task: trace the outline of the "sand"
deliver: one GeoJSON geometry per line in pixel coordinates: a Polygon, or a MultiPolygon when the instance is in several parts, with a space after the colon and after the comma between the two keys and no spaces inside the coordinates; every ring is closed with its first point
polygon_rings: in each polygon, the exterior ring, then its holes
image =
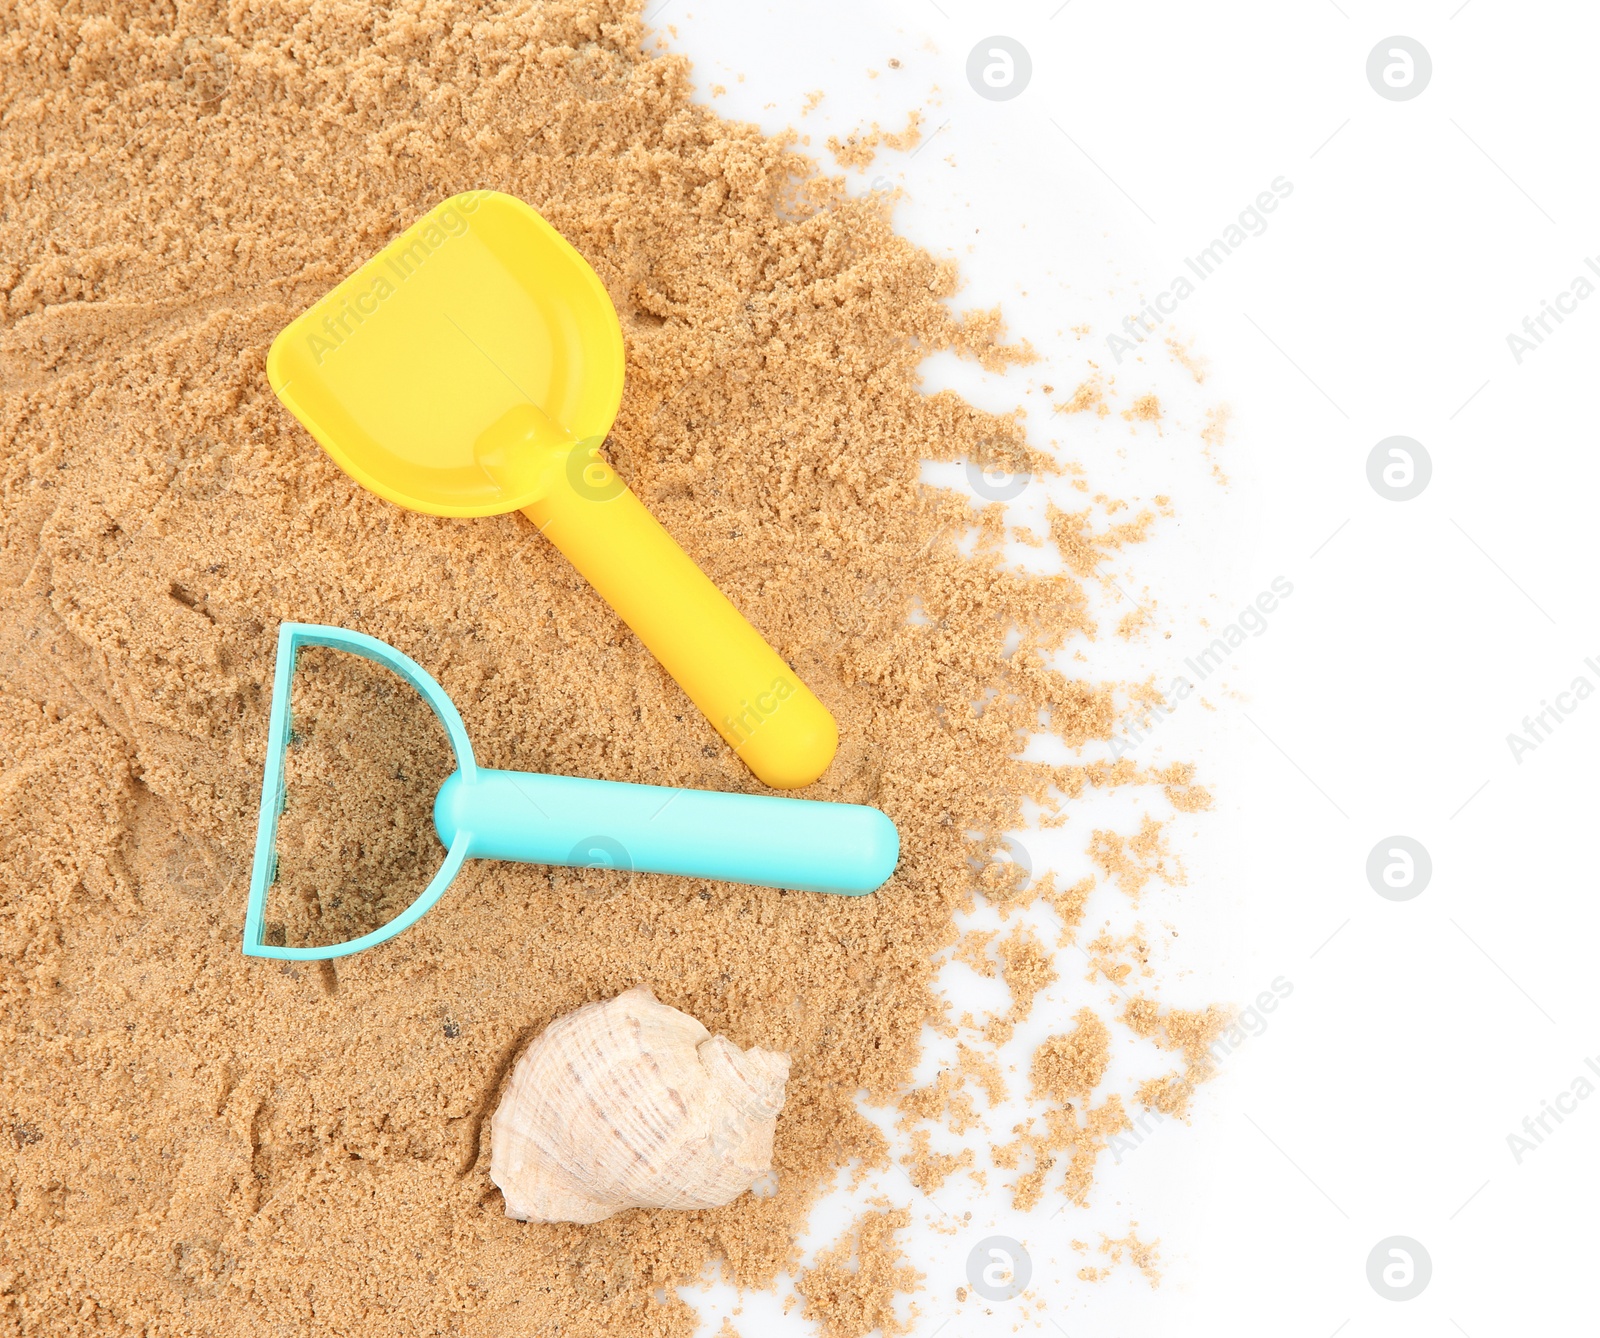
{"type": "MultiPolygon", "coordinates": [[[[1031,799],[1065,802],[1089,785],[1189,785],[1189,776],[1015,762],[1019,737],[1042,722],[1071,748],[1111,736],[1115,685],[1052,670],[1046,657],[1093,634],[1082,588],[1096,554],[1138,540],[1144,518],[1096,531],[1077,513],[1055,520],[1063,576],[1018,575],[990,541],[964,556],[954,541],[980,519],[966,499],[918,483],[924,458],[1047,473],[1016,419],[919,389],[918,361],[946,347],[999,367],[1014,359],[997,312],[952,315],[955,271],[893,234],[886,200],[851,200],[792,146],[695,106],[683,58],[646,54],[637,3],[429,4],[379,11],[335,3],[84,10],[23,3],[0,20],[0,491],[0,1334],[689,1334],[696,1314],[671,1288],[711,1265],[748,1287],[790,1271],[808,1207],[839,1165],[885,1163],[884,1139],[855,1107],[904,1095],[926,1021],[943,1021],[930,985],[956,911],[986,887],[998,902],[1052,901],[1072,931],[1089,888],[1015,890],[975,875],[1031,799]],[[278,622],[289,618],[358,628],[397,646],[444,684],[486,765],[673,785],[760,789],[639,643],[522,516],[456,522],[405,512],[364,492],[332,465],[269,392],[263,362],[274,333],[413,218],[449,193],[499,189],[529,200],[592,261],[620,310],[629,354],[626,396],[606,452],[640,497],[835,712],[840,755],[809,796],[881,805],[903,833],[901,869],[878,895],[853,901],[647,876],[476,864],[419,925],[379,949],[313,968],[243,958],[239,949],[278,622]],[[640,982],[737,1043],[789,1051],[795,1064],[777,1143],[778,1193],[706,1213],[626,1213],[589,1228],[511,1222],[488,1176],[487,1118],[515,1055],[552,1017],[640,982]]],[[[440,856],[426,814],[444,757],[425,717],[381,673],[308,657],[272,932],[291,942],[332,942],[380,922],[406,901],[440,856]]],[[[877,1262],[855,1283],[848,1239],[802,1280],[806,1313],[835,1335],[890,1321],[885,1295],[917,1281],[885,1254],[901,1219],[891,1211],[856,1228],[877,1262]]],[[[1123,1117],[1115,1096],[1031,1143],[1042,1161],[1073,1150],[1063,1189],[1030,1171],[1017,1197],[1085,1193],[1099,1139],[1123,1117]]],[[[1105,872],[1127,890],[1162,867],[1158,840],[1101,840],[1105,872]]],[[[1049,970],[1032,939],[1011,938],[1005,968],[1028,994],[1049,970]]],[[[1148,1022],[1199,1069],[1179,1018],[1148,1022]]]]}

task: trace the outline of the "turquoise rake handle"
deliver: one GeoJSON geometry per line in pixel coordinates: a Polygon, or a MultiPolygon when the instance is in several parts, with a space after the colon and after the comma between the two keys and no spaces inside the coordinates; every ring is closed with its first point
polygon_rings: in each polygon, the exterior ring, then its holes
{"type": "Polygon", "coordinates": [[[409,658],[374,637],[335,627],[284,622],[280,629],[262,799],[244,932],[244,954],[283,960],[323,960],[350,954],[381,943],[408,928],[439,900],[467,857],[665,873],[778,888],[857,895],[873,891],[889,878],[899,857],[899,836],[891,820],[875,807],[652,786],[478,768],[460,715],[438,684],[409,658]],[[305,646],[331,647],[363,656],[391,669],[423,695],[446,729],[459,768],[442,785],[434,807],[435,826],[448,854],[432,881],[403,913],[370,934],[342,943],[313,947],[279,947],[263,943],[267,894],[276,877],[276,829],[285,796],[284,755],[290,731],[289,695],[296,654],[305,646]]]}
{"type": "Polygon", "coordinates": [[[589,866],[680,875],[786,889],[855,895],[873,892],[892,873],[898,856],[898,833],[886,815],[872,807],[732,793],[681,789],[479,768],[475,781],[456,772],[443,783],[433,811],[440,840],[449,847],[463,829],[468,832],[468,856],[552,865],[589,866]]]}

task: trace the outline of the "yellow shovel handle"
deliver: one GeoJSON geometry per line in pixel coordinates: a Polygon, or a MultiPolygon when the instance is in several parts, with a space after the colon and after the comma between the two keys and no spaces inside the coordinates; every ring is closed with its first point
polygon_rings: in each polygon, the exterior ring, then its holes
{"type": "Polygon", "coordinates": [[[579,445],[553,459],[544,496],[523,510],[633,630],[757,777],[773,788],[797,788],[816,780],[828,766],[837,748],[837,725],[829,712],[590,446],[579,445]]]}

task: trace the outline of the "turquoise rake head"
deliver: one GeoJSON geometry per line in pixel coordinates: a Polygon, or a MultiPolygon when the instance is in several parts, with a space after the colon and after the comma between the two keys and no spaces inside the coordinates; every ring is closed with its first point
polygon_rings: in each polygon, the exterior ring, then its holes
{"type": "Polygon", "coordinates": [[[478,770],[463,721],[443,689],[411,659],[378,639],[355,631],[329,626],[284,622],[279,633],[263,785],[242,949],[246,955],[294,961],[327,960],[375,946],[410,927],[439,900],[467,857],[471,836],[464,828],[457,831],[442,865],[420,896],[399,916],[364,936],[342,943],[313,947],[281,947],[264,943],[265,916],[268,893],[277,876],[276,834],[286,796],[285,753],[291,733],[290,690],[298,651],[305,647],[328,647],[356,654],[391,669],[424,697],[446,730],[461,776],[470,781],[477,779],[478,770]]]}
{"type": "Polygon", "coordinates": [[[329,626],[285,623],[280,628],[263,788],[244,932],[244,954],[293,961],[325,960],[371,948],[408,928],[437,903],[468,857],[670,874],[774,888],[853,895],[874,891],[890,877],[898,860],[899,838],[893,822],[877,808],[757,795],[673,788],[479,768],[461,717],[440,686],[412,660],[384,643],[361,633],[329,626]],[[266,901],[277,872],[276,837],[286,793],[285,754],[291,731],[290,690],[298,650],[310,646],[345,650],[387,667],[421,693],[445,728],[458,765],[434,801],[434,826],[447,854],[441,867],[415,902],[392,921],[352,941],[314,947],[281,947],[264,943],[266,901]]]}

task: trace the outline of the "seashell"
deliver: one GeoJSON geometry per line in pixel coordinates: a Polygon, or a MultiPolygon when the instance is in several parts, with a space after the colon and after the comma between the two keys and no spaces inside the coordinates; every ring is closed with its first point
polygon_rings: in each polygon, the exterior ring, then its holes
{"type": "Polygon", "coordinates": [[[740,1049],[687,1014],[657,1001],[648,986],[639,985],[608,1001],[585,1005],[551,1023],[520,1057],[492,1122],[490,1178],[502,1190],[508,1216],[524,1221],[594,1223],[630,1207],[701,1209],[728,1204],[770,1171],[776,1118],[783,1105],[790,1060],[786,1053],[740,1049]]]}

